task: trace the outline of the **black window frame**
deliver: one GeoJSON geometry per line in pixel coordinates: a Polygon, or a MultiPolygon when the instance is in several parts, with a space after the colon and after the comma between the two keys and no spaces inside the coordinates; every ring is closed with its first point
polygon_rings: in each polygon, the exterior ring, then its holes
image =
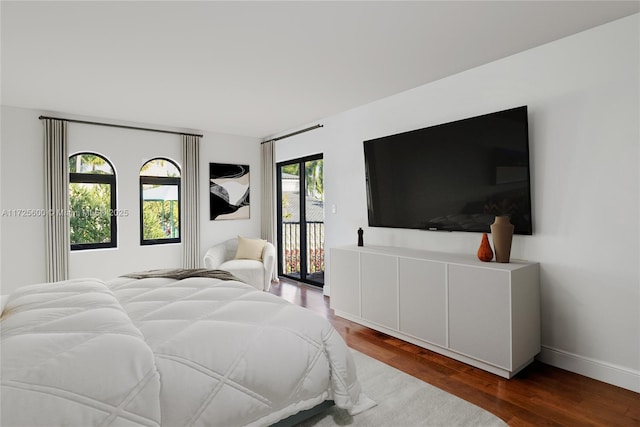
{"type": "MultiPolygon", "coordinates": [[[[140,211],[140,245],[145,246],[176,243],[181,243],[182,232],[181,227],[182,208],[181,201],[181,177],[144,176],[140,171],[139,189],[140,211]],[[143,194],[144,185],[173,185],[177,186],[178,208],[179,213],[177,222],[178,238],[146,239],[144,237],[144,212],[143,207],[144,203],[143,194]]],[[[149,163],[157,160],[161,160],[169,162],[182,174],[180,167],[171,159],[160,157],[156,157],[145,162],[142,167],[149,163]]]]}
{"type": "MultiPolygon", "coordinates": [[[[282,187],[282,167],[297,164],[299,165],[298,177],[300,188],[299,195],[300,239],[299,244],[301,249],[303,248],[308,249],[306,211],[306,182],[307,176],[305,172],[305,163],[316,160],[324,160],[324,153],[320,153],[288,160],[276,163],[276,190],[277,204],[276,208],[277,236],[278,251],[277,258],[277,267],[278,275],[319,288],[323,288],[325,284],[324,277],[321,281],[309,279],[310,274],[307,273],[308,266],[307,257],[301,253],[306,251],[301,250],[300,263],[300,272],[298,276],[284,272],[285,263],[282,250],[285,246],[283,240],[283,213],[282,198],[283,194],[282,187]]],[[[325,257],[326,255],[326,246],[325,248],[325,257]]]]}
{"type": "MultiPolygon", "coordinates": [[[[105,156],[92,152],[80,152],[69,156],[69,160],[74,157],[84,155],[91,155],[103,159],[109,166],[113,172],[112,174],[105,174],[69,172],[69,186],[73,183],[100,184],[109,184],[110,188],[110,241],[97,243],[82,243],[76,244],[70,243],[70,250],[73,251],[111,248],[117,248],[117,217],[115,213],[117,209],[116,184],[116,174],[115,169],[110,161],[105,156]]],[[[69,213],[73,216],[73,211],[69,213]]]]}

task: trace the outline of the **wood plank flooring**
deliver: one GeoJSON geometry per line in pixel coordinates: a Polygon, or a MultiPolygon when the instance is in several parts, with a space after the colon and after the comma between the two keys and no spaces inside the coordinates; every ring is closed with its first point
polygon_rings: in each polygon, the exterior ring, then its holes
{"type": "Polygon", "coordinates": [[[272,285],[271,292],[295,304],[311,309],[328,319],[351,347],[485,409],[499,417],[511,426],[640,426],[640,394],[579,375],[535,361],[512,379],[508,380],[349,321],[335,316],[329,305],[329,298],[324,296],[321,290],[281,278],[281,283],[272,285]]]}

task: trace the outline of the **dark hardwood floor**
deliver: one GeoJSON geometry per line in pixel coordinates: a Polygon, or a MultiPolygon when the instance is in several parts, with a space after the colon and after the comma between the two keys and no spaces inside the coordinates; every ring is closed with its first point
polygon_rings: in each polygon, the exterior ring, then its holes
{"type": "Polygon", "coordinates": [[[310,309],[327,318],[342,336],[350,347],[379,360],[485,409],[499,417],[511,426],[640,426],[640,394],[579,375],[535,361],[513,378],[508,380],[349,321],[334,315],[329,306],[329,298],[322,295],[322,290],[282,278],[280,283],[272,285],[271,292],[293,303],[310,309]]]}

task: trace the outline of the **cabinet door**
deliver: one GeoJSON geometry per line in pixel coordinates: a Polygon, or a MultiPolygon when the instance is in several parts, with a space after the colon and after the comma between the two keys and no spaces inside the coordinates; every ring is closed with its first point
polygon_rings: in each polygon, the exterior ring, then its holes
{"type": "Polygon", "coordinates": [[[335,310],[340,311],[360,317],[360,278],[359,274],[360,270],[359,253],[354,251],[338,249],[331,249],[330,271],[331,287],[330,305],[335,310]]]}
{"type": "Polygon", "coordinates": [[[447,311],[446,288],[446,264],[442,263],[415,259],[399,258],[399,309],[400,331],[434,344],[446,347],[446,315],[447,311]]]}
{"type": "Polygon", "coordinates": [[[510,342],[511,317],[510,312],[510,281],[509,272],[489,269],[449,264],[449,347],[453,350],[485,362],[507,369],[511,369],[510,342]]]}
{"type": "Polygon", "coordinates": [[[393,256],[382,255],[366,253],[361,253],[361,279],[362,317],[367,320],[371,321],[383,326],[396,330],[398,329],[398,290],[397,277],[398,273],[397,264],[397,258],[393,256]]]}

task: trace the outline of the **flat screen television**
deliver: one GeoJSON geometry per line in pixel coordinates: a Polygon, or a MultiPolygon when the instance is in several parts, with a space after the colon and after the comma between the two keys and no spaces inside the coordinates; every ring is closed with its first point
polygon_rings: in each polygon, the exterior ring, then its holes
{"type": "Polygon", "coordinates": [[[364,145],[369,227],[381,227],[452,231],[489,232],[496,215],[508,215],[515,227],[514,234],[532,235],[529,148],[527,106],[522,106],[506,110],[365,141],[364,145]]]}

